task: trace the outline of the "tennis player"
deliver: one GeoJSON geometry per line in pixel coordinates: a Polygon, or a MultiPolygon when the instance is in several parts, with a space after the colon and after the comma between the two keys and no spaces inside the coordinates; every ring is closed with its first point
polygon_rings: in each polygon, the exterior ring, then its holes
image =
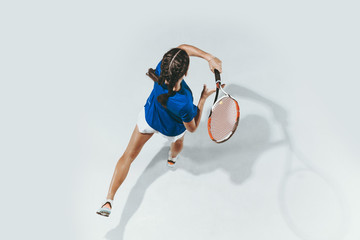
{"type": "Polygon", "coordinates": [[[197,106],[193,104],[193,96],[191,90],[184,80],[189,67],[189,56],[193,56],[202,58],[208,61],[211,71],[217,70],[222,71],[222,62],[217,58],[210,54],[205,52],[194,46],[184,44],[167,51],[155,69],[150,68],[147,74],[154,82],[153,89],[144,107],[139,113],[137,123],[131,137],[126,150],[117,162],[106,199],[97,213],[107,217],[110,215],[115,194],[127,175],[131,164],[137,156],[146,142],[151,138],[154,133],[160,134],[171,142],[169,154],[167,163],[169,167],[173,167],[183,147],[184,136],[187,131],[194,132],[198,127],[200,123],[203,107],[206,100],[211,94],[215,92],[215,89],[209,90],[204,83],[199,102],[197,106]]]}

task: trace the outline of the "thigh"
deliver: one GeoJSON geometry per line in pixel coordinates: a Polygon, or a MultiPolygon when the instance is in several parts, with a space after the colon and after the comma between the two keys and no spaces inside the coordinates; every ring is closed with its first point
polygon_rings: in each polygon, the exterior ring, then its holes
{"type": "Polygon", "coordinates": [[[137,156],[140,152],[145,143],[153,136],[153,133],[146,134],[142,133],[140,133],[137,125],[136,125],[129,142],[124,154],[130,158],[132,162],[137,156]]]}

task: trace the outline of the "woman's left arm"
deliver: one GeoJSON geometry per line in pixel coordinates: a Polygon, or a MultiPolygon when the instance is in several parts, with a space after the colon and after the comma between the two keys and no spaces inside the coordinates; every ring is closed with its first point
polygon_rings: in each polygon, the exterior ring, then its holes
{"type": "Polygon", "coordinates": [[[214,72],[214,69],[216,69],[220,72],[222,72],[222,64],[221,60],[214,56],[194,46],[185,44],[181,44],[183,45],[178,46],[178,48],[185,50],[189,56],[193,56],[200,57],[208,61],[209,62],[209,66],[212,72],[214,72]]]}

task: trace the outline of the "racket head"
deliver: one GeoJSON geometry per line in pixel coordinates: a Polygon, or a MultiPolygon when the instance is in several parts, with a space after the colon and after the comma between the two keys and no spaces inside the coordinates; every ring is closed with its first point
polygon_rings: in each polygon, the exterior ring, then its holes
{"type": "Polygon", "coordinates": [[[233,135],[237,128],[240,116],[240,109],[237,101],[229,95],[227,94],[216,101],[212,108],[210,115],[208,119],[208,132],[210,137],[214,142],[218,143],[222,143],[226,141],[233,135]]]}

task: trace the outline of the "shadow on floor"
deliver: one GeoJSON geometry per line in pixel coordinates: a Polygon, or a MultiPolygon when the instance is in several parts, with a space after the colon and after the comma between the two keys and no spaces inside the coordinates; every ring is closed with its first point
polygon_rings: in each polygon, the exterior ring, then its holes
{"type": "MultiPolygon", "coordinates": [[[[241,112],[241,99],[245,98],[254,101],[271,109],[277,122],[283,130],[284,136],[283,140],[274,142],[270,141],[270,134],[272,127],[266,119],[259,115],[248,115],[245,117],[240,117],[240,122],[237,130],[230,140],[222,144],[216,144],[209,139],[206,127],[200,126],[196,132],[185,137],[184,148],[181,154],[182,158],[177,162],[177,169],[182,169],[194,175],[199,175],[215,171],[221,169],[226,172],[233,183],[240,185],[251,176],[252,168],[259,157],[268,150],[280,145],[286,146],[292,153],[293,149],[287,128],[287,114],[286,110],[277,104],[244,87],[230,83],[227,87],[233,97],[239,99],[241,112]]],[[[154,157],[141,175],[129,194],[118,226],[107,233],[106,238],[110,240],[123,240],[126,227],[128,222],[138,209],[143,200],[146,191],[153,182],[169,171],[166,165],[166,160],[170,146],[164,146],[154,157]]],[[[284,203],[284,195],[286,178],[287,174],[285,173],[283,180],[279,189],[279,202],[283,216],[289,227],[296,235],[302,239],[308,239],[303,236],[294,222],[290,218],[284,203]]],[[[206,118],[208,112],[204,111],[203,118],[206,118]]]]}

